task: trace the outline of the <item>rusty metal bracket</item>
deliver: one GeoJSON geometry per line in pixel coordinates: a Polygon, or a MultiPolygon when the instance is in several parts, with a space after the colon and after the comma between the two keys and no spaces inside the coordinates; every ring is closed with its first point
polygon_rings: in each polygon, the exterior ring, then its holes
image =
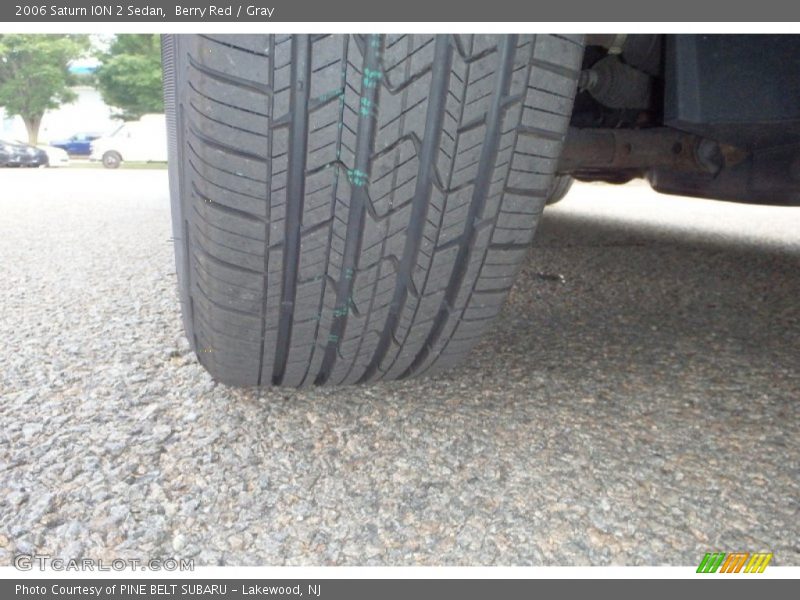
{"type": "Polygon", "coordinates": [[[655,167],[668,168],[676,171],[714,173],[747,157],[743,151],[694,135],[663,127],[636,130],[616,129],[587,129],[569,128],[558,169],[559,173],[576,173],[580,174],[624,172],[632,176],[642,176],[648,170],[655,167]]]}

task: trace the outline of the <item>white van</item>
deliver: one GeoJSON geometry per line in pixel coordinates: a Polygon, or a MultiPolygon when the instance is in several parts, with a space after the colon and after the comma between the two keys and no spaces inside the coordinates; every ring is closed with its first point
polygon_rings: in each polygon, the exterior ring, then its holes
{"type": "Polygon", "coordinates": [[[141,162],[167,162],[167,140],[165,116],[161,114],[148,114],[143,116],[137,121],[130,121],[123,124],[110,135],[101,137],[92,142],[91,160],[101,161],[106,168],[118,168],[122,161],[141,162]]]}

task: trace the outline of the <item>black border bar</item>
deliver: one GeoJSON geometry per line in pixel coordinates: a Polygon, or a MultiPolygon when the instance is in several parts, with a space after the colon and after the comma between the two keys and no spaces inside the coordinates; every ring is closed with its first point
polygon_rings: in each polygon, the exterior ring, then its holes
{"type": "Polygon", "coordinates": [[[46,579],[0,580],[0,598],[19,600],[142,600],[156,597],[165,600],[311,600],[438,600],[443,598],[460,600],[512,598],[597,598],[612,594],[617,598],[627,596],[651,600],[725,597],[726,599],[769,597],[795,597],[788,592],[797,589],[797,581],[753,576],[728,576],[716,574],[687,579],[656,580],[642,579],[612,580],[583,580],[525,579],[521,580],[365,579],[335,579],[331,580],[289,579],[264,580],[250,579],[183,580],[179,579],[46,579]],[[85,592],[69,593],[83,587],[87,588],[85,592]],[[18,586],[27,586],[28,592],[24,594],[18,586]],[[251,593],[259,585],[259,593],[251,593]]]}
{"type": "Polygon", "coordinates": [[[484,22],[775,22],[787,23],[800,21],[800,3],[783,0],[729,0],[725,2],[688,0],[673,0],[658,2],[643,2],[639,0],[500,0],[459,1],[413,0],[389,1],[365,0],[330,0],[310,2],[301,0],[177,0],[170,2],[155,0],[12,0],[0,3],[0,16],[3,22],[110,22],[172,23],[233,22],[484,22]],[[185,10],[176,13],[177,6],[185,10]]]}

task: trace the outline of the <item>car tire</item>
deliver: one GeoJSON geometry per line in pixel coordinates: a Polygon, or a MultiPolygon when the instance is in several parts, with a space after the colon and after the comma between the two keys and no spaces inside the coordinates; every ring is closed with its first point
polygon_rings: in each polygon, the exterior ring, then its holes
{"type": "Polygon", "coordinates": [[[110,169],[114,169],[119,168],[122,161],[122,157],[118,152],[114,151],[108,151],[103,154],[102,159],[102,163],[104,167],[110,169]]]}
{"type": "Polygon", "coordinates": [[[338,385],[397,379],[446,369],[463,359],[500,310],[529,247],[549,190],[569,122],[583,50],[580,36],[536,35],[168,35],[163,38],[164,83],[169,139],[169,169],[177,272],[185,331],[200,361],[217,381],[238,385],[338,385]]]}

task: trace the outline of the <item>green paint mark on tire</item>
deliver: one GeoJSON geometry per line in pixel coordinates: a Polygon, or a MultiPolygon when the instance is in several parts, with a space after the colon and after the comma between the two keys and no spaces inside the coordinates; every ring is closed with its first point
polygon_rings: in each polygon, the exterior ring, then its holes
{"type": "Polygon", "coordinates": [[[363,187],[367,181],[367,174],[357,169],[348,169],[347,173],[348,179],[352,185],[359,187],[363,187]]]}

